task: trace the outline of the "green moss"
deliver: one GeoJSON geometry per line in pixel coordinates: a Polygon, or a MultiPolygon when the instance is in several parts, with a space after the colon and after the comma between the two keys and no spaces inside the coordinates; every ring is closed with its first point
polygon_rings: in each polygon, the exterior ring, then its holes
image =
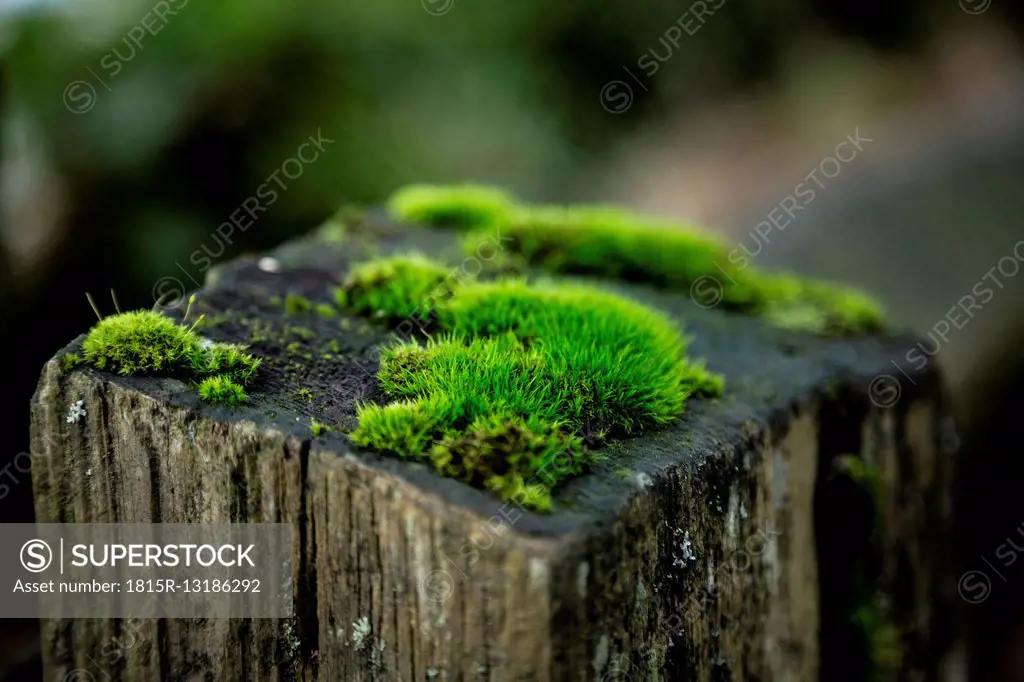
{"type": "Polygon", "coordinates": [[[318,229],[319,236],[326,242],[335,245],[339,245],[345,243],[350,233],[359,229],[366,217],[366,207],[355,203],[342,206],[331,218],[318,229]]]}
{"type": "MultiPolygon", "coordinates": [[[[122,313],[101,319],[89,332],[83,344],[84,360],[94,367],[124,375],[152,374],[189,377],[199,379],[216,375],[221,378],[242,384],[252,381],[261,363],[260,359],[248,353],[245,346],[208,341],[194,331],[202,316],[190,328],[178,323],[158,312],[145,310],[122,313]]],[[[189,308],[196,300],[192,297],[189,308]]]]}
{"type": "Polygon", "coordinates": [[[669,318],[638,303],[594,287],[551,282],[528,283],[521,280],[463,283],[455,297],[435,296],[446,269],[418,255],[359,265],[340,297],[358,309],[397,318],[407,314],[430,296],[442,333],[423,345],[405,343],[383,349],[378,377],[384,391],[396,401],[386,405],[360,405],[358,427],[351,436],[356,444],[399,456],[430,461],[440,473],[477,485],[536,509],[550,508],[550,490],[564,479],[582,472],[595,456],[583,447],[580,432],[627,436],[676,421],[686,398],[693,393],[719,394],[723,380],[685,356],[685,340],[669,318]],[[565,455],[563,465],[552,466],[558,455],[565,455]]]}
{"type": "Polygon", "coordinates": [[[633,471],[627,468],[621,467],[616,469],[614,473],[615,478],[621,481],[627,482],[631,482],[634,477],[633,471]]]}
{"type": "Polygon", "coordinates": [[[316,337],[316,333],[311,329],[307,327],[292,325],[288,325],[285,329],[285,335],[290,335],[306,341],[312,340],[316,337]]]}
{"type": "Polygon", "coordinates": [[[304,388],[303,389],[299,389],[294,392],[294,396],[299,399],[303,400],[307,402],[313,402],[315,398],[313,393],[310,389],[304,388]]]}
{"type": "Polygon", "coordinates": [[[424,309],[425,302],[438,299],[450,291],[444,283],[451,270],[419,254],[409,254],[370,261],[354,267],[336,293],[337,303],[343,307],[351,308],[358,312],[383,315],[398,318],[404,318],[424,309]]]}
{"type": "Polygon", "coordinates": [[[436,185],[411,185],[398,191],[388,200],[388,209],[396,219],[408,222],[467,228],[506,222],[516,207],[516,202],[512,196],[498,188],[475,185],[440,186],[436,185]]]}
{"type": "Polygon", "coordinates": [[[342,223],[334,220],[330,220],[322,225],[319,229],[320,236],[327,242],[333,244],[342,244],[345,240],[347,231],[346,226],[342,223]]]}
{"type": "Polygon", "coordinates": [[[66,372],[70,371],[79,366],[84,362],[83,358],[80,355],[72,353],[62,355],[61,362],[62,370],[66,372]]]}
{"type": "Polygon", "coordinates": [[[326,433],[334,431],[334,428],[312,419],[310,425],[311,433],[314,438],[326,433]]]}
{"type": "Polygon", "coordinates": [[[193,358],[202,354],[203,348],[198,335],[191,329],[178,324],[162,314],[154,311],[136,311],[109,316],[103,319],[89,332],[83,344],[84,358],[95,367],[125,375],[148,373],[172,372],[191,363],[193,358]]]}
{"type": "Polygon", "coordinates": [[[332,305],[325,303],[319,303],[314,305],[314,311],[319,315],[326,318],[332,318],[337,316],[338,314],[337,310],[332,305]]]}
{"type": "Polygon", "coordinates": [[[203,379],[198,385],[198,396],[206,402],[215,405],[235,406],[245,402],[248,398],[243,387],[227,375],[217,375],[203,379]]]}
{"type": "Polygon", "coordinates": [[[847,477],[862,490],[869,501],[873,513],[872,526],[872,532],[876,535],[882,531],[884,524],[883,496],[884,492],[884,483],[881,472],[878,467],[870,464],[858,456],[854,455],[842,455],[835,460],[835,467],[838,474],[847,477]]]}
{"type": "Polygon", "coordinates": [[[835,474],[846,478],[856,486],[861,498],[867,502],[871,516],[867,525],[867,537],[862,539],[867,550],[850,567],[847,619],[856,627],[867,662],[868,679],[873,682],[893,679],[900,672],[903,656],[902,631],[895,622],[890,604],[884,593],[881,569],[881,557],[884,552],[884,539],[881,534],[884,527],[884,480],[880,469],[855,455],[844,455],[835,459],[835,474]]]}
{"type": "Polygon", "coordinates": [[[893,622],[891,610],[885,599],[877,595],[857,607],[852,616],[852,620],[860,629],[864,638],[869,660],[869,682],[883,682],[896,678],[900,671],[904,654],[904,646],[902,642],[902,632],[893,622]]]}
{"type": "Polygon", "coordinates": [[[884,325],[884,313],[879,304],[864,294],[833,284],[784,273],[765,273],[753,267],[741,267],[729,258],[729,245],[719,237],[695,227],[644,216],[615,206],[532,206],[518,203],[509,195],[494,188],[415,186],[397,191],[388,204],[394,217],[402,221],[481,228],[464,236],[465,251],[472,252],[499,227],[503,242],[498,264],[503,270],[515,269],[520,263],[562,274],[582,274],[625,279],[689,292],[696,302],[706,307],[721,305],[727,309],[761,317],[779,327],[825,334],[863,333],[880,330],[884,325]]]}
{"type": "Polygon", "coordinates": [[[288,294],[283,304],[286,314],[291,315],[296,315],[310,312],[314,312],[320,316],[329,318],[337,316],[337,311],[335,307],[327,303],[315,303],[306,297],[292,293],[288,294]]]}
{"type": "Polygon", "coordinates": [[[884,312],[880,304],[861,292],[832,283],[781,273],[766,273],[749,268],[740,273],[739,283],[750,291],[744,297],[736,300],[737,308],[759,315],[776,326],[801,331],[835,335],[881,331],[885,328],[884,312]]]}
{"type": "Polygon", "coordinates": [[[286,314],[292,315],[299,314],[310,311],[313,307],[313,303],[307,298],[297,294],[289,293],[286,297],[284,303],[284,307],[286,314]]]}
{"type": "Polygon", "coordinates": [[[238,344],[212,343],[203,343],[203,350],[191,357],[192,369],[195,374],[206,375],[223,374],[238,382],[245,384],[249,383],[253,378],[262,361],[247,352],[247,347],[238,344]]]}
{"type": "Polygon", "coordinates": [[[507,417],[493,414],[476,418],[465,430],[447,434],[430,448],[430,459],[436,470],[445,475],[495,492],[503,499],[517,500],[524,507],[541,510],[551,510],[550,485],[568,477],[582,473],[594,456],[586,451],[578,437],[565,434],[554,424],[538,418],[507,417]]]}

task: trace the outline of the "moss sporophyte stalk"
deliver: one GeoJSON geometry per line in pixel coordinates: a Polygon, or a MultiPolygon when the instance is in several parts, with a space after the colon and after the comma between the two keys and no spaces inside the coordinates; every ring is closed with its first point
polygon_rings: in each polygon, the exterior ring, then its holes
{"type": "Polygon", "coordinates": [[[384,405],[366,404],[358,406],[359,425],[351,435],[354,444],[401,457],[430,462],[440,473],[492,491],[533,509],[550,510],[552,489],[567,478],[584,472],[598,455],[586,447],[607,437],[630,436],[675,422],[690,395],[720,395],[723,379],[685,355],[685,340],[674,323],[658,311],[596,287],[553,281],[528,282],[522,279],[462,282],[456,294],[443,291],[449,269],[421,255],[414,254],[370,261],[353,268],[337,295],[340,305],[367,314],[401,320],[428,298],[434,299],[434,314],[441,333],[421,345],[410,341],[382,349],[379,384],[394,401],[384,405]]]}
{"type": "Polygon", "coordinates": [[[154,310],[122,312],[104,318],[97,310],[98,323],[91,329],[83,343],[82,354],[85,362],[97,368],[125,375],[160,375],[188,377],[198,382],[198,394],[202,399],[215,404],[237,405],[247,399],[243,387],[251,382],[262,361],[250,354],[243,345],[212,342],[194,331],[202,316],[190,326],[185,326],[195,300],[193,295],[181,324],[154,310]]]}
{"type": "Polygon", "coordinates": [[[580,274],[616,278],[687,291],[709,299],[702,302],[760,317],[773,324],[788,329],[835,335],[879,331],[885,325],[881,305],[863,293],[827,282],[740,266],[728,259],[729,247],[719,237],[690,225],[680,225],[611,206],[558,206],[525,204],[501,189],[471,185],[453,186],[414,185],[397,191],[387,204],[393,218],[405,222],[467,229],[464,245],[471,252],[481,243],[481,232],[500,227],[506,258],[524,267],[530,266],[560,274],[580,274]]]}

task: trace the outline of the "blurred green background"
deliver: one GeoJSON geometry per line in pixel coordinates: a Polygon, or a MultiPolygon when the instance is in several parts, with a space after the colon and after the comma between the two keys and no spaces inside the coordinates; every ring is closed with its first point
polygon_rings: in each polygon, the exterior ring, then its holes
{"type": "MultiPolygon", "coordinates": [[[[379,203],[395,188],[410,181],[474,181],[505,185],[529,200],[625,202],[651,212],[700,222],[752,247],[752,229],[855,129],[873,140],[787,229],[763,244],[757,262],[858,283],[889,303],[896,324],[925,333],[1024,235],[1024,64],[1019,40],[1024,17],[1022,4],[996,0],[896,1],[754,0],[564,2],[461,0],[377,0],[371,3],[253,0],[88,0],[6,0],[0,3],[0,110],[3,145],[0,173],[0,315],[9,327],[0,344],[6,362],[3,464],[28,447],[27,406],[42,364],[94,319],[83,295],[115,289],[125,307],[150,307],[157,295],[196,287],[208,266],[247,251],[259,251],[310,229],[345,202],[379,203]],[[270,187],[277,195],[245,230],[215,232],[246,201],[270,187]],[[324,138],[313,161],[288,164],[309,136],[324,138]]],[[[991,549],[1018,519],[1005,472],[1020,472],[1017,414],[1004,400],[1023,375],[1024,277],[1019,277],[940,351],[967,446],[985,443],[976,473],[965,475],[965,499],[987,496],[961,532],[961,561],[991,549]]],[[[979,679],[1024,679],[1011,626],[1024,582],[1019,574],[1013,598],[974,611],[979,679]]],[[[31,519],[30,486],[18,485],[0,504],[0,519],[31,519]]],[[[31,653],[32,629],[10,628],[9,639],[22,654],[31,653]]]]}

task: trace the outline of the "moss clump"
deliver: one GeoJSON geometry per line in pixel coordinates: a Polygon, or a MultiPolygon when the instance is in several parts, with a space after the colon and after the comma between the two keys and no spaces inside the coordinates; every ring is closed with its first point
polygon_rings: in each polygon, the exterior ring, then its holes
{"type": "MultiPolygon", "coordinates": [[[[669,424],[677,418],[687,397],[695,392],[716,395],[722,390],[722,380],[685,356],[685,341],[671,321],[656,311],[601,289],[581,285],[513,280],[463,283],[455,297],[435,297],[437,322],[447,332],[423,345],[402,343],[383,350],[378,377],[385,392],[397,401],[386,405],[361,405],[358,410],[359,426],[351,435],[356,444],[403,457],[430,461],[439,472],[493,491],[537,510],[550,508],[550,490],[564,479],[582,472],[595,456],[583,447],[580,432],[625,436],[669,424]]],[[[404,317],[437,289],[446,269],[420,256],[369,263],[357,268],[339,297],[358,309],[392,317],[404,317]]]]}
{"type": "Polygon", "coordinates": [[[228,375],[217,375],[203,379],[198,385],[198,396],[206,402],[215,405],[235,406],[245,402],[248,398],[242,385],[238,384],[228,375]]]}
{"type": "Polygon", "coordinates": [[[106,317],[93,327],[83,343],[83,353],[86,360],[95,367],[125,375],[170,372],[191,364],[193,359],[203,353],[204,349],[199,336],[192,330],[155,311],[134,311],[106,317]]]}
{"type": "Polygon", "coordinates": [[[72,353],[62,355],[61,362],[62,370],[66,372],[70,371],[79,366],[84,362],[83,358],[80,355],[72,353]]]}
{"type": "Polygon", "coordinates": [[[311,433],[314,438],[326,433],[333,431],[333,427],[324,424],[314,419],[311,419],[310,426],[311,433]]]}
{"type": "Polygon", "coordinates": [[[851,616],[852,621],[860,630],[868,658],[868,682],[883,682],[897,678],[901,669],[904,653],[901,630],[892,622],[891,608],[886,600],[877,595],[859,606],[851,616]]]}
{"type": "Polygon", "coordinates": [[[883,331],[885,325],[884,312],[880,304],[864,293],[832,283],[781,273],[766,273],[749,268],[738,274],[738,284],[732,291],[742,289],[746,291],[732,300],[725,299],[727,305],[762,317],[778,327],[821,334],[837,335],[883,331]]]}
{"type": "Polygon", "coordinates": [[[681,225],[645,216],[614,206],[533,206],[520,204],[499,189],[475,188],[413,187],[398,191],[389,203],[394,218],[426,224],[481,228],[464,236],[465,251],[474,252],[496,224],[502,233],[502,263],[507,265],[511,256],[523,263],[557,273],[583,274],[617,278],[690,291],[695,301],[706,307],[717,305],[746,314],[759,316],[780,327],[824,334],[860,333],[881,330],[885,316],[879,304],[860,292],[832,284],[783,273],[766,273],[752,267],[741,268],[728,258],[729,248],[724,240],[690,225],[681,225]],[[493,198],[490,210],[466,211],[465,205],[477,206],[479,196],[503,197],[502,203],[493,198]],[[453,213],[465,216],[461,220],[441,219],[453,213]]]}
{"type": "Polygon", "coordinates": [[[511,195],[497,188],[469,184],[450,186],[428,185],[410,185],[394,193],[388,202],[388,210],[396,219],[408,222],[466,228],[505,223],[516,207],[516,201],[511,195]]]}
{"type": "Polygon", "coordinates": [[[338,313],[335,307],[327,303],[318,303],[314,305],[314,311],[322,317],[329,318],[337,317],[338,313]]]}
{"type": "Polygon", "coordinates": [[[494,492],[504,499],[516,499],[526,508],[550,510],[549,484],[584,472],[588,462],[594,459],[593,453],[587,453],[579,437],[564,433],[552,423],[536,418],[505,417],[494,414],[477,418],[462,432],[448,434],[434,444],[429,453],[432,464],[442,474],[494,492]]]}
{"type": "Polygon", "coordinates": [[[247,347],[239,344],[213,343],[203,340],[201,351],[191,356],[192,370],[199,375],[223,374],[237,381],[247,385],[253,378],[262,361],[247,352],[247,347]]]}
{"type": "MultiPolygon", "coordinates": [[[[195,328],[202,317],[189,327],[180,324],[158,312],[142,310],[123,313],[102,318],[89,332],[83,344],[84,361],[95,367],[125,376],[144,374],[181,375],[198,379],[214,376],[241,384],[246,384],[252,381],[262,361],[247,352],[246,346],[212,342],[196,333],[195,328]]],[[[190,309],[195,300],[194,295],[190,300],[190,309]]]]}
{"type": "Polygon", "coordinates": [[[370,261],[354,267],[336,294],[337,302],[343,307],[351,308],[358,312],[402,318],[423,310],[425,303],[447,295],[449,291],[445,282],[451,270],[417,253],[370,261]]]}
{"type": "Polygon", "coordinates": [[[284,300],[284,307],[286,314],[291,315],[300,314],[312,310],[314,305],[308,298],[294,293],[289,293],[284,300]]]}

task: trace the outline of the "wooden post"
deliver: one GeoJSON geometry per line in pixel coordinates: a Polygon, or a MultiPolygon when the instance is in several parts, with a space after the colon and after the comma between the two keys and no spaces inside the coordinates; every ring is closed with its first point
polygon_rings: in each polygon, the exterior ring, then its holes
{"type": "Polygon", "coordinates": [[[312,438],[309,420],[352,426],[356,402],[381,397],[374,378],[374,347],[389,338],[388,327],[353,316],[332,317],[286,303],[289,293],[323,303],[351,263],[374,253],[421,249],[439,256],[454,253],[455,235],[372,221],[343,234],[312,235],[257,258],[243,258],[213,271],[200,295],[211,339],[251,343],[267,360],[249,406],[237,409],[205,407],[188,384],[169,378],[124,378],[85,367],[64,371],[60,352],[43,370],[32,409],[35,505],[39,522],[286,522],[297,526],[295,616],[292,620],[45,621],[43,643],[46,680],[85,669],[97,680],[533,680],[540,681],[741,680],[783,681],[865,679],[947,679],[940,663],[951,645],[947,622],[950,587],[947,538],[953,447],[949,412],[933,362],[915,375],[892,377],[890,358],[903,357],[912,340],[895,338],[828,340],[775,330],[754,319],[701,309],[687,297],[619,283],[620,290],[684,321],[695,352],[728,378],[727,394],[718,401],[691,401],[675,427],[609,446],[609,461],[558,491],[553,514],[535,514],[414,464],[355,450],[337,431],[312,438]]]}

